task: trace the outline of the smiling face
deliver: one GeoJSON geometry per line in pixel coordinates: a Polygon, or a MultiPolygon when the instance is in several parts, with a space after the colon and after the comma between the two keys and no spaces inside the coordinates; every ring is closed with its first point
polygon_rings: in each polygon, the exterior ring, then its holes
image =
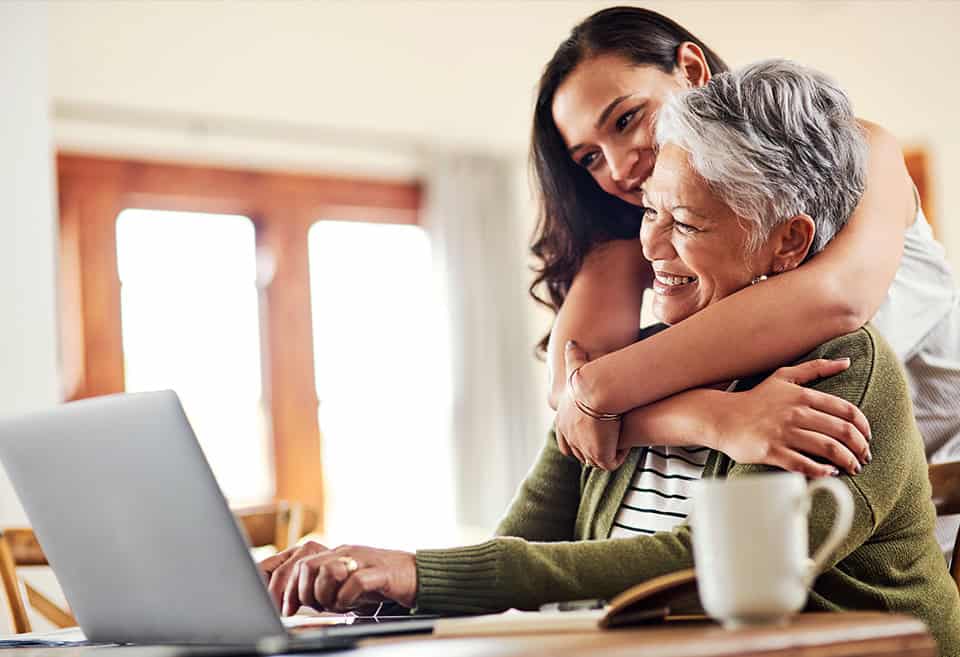
{"type": "Polygon", "coordinates": [[[658,319],[667,324],[675,324],[713,303],[747,286],[758,273],[769,273],[773,264],[773,239],[753,253],[747,253],[749,223],[737,217],[730,208],[713,194],[708,185],[691,166],[687,152],[678,146],[666,144],[661,149],[652,175],[643,187],[648,209],[643,220],[640,237],[644,255],[652,264],[655,274],[653,312],[658,319]]]}
{"type": "Polygon", "coordinates": [[[639,186],[651,175],[656,157],[653,134],[656,112],[669,95],[687,86],[679,67],[676,73],[669,74],[652,65],[639,66],[618,55],[599,55],[581,62],[558,88],[552,106],[554,120],[573,160],[588,170],[604,191],[634,205],[643,205],[639,186]]]}

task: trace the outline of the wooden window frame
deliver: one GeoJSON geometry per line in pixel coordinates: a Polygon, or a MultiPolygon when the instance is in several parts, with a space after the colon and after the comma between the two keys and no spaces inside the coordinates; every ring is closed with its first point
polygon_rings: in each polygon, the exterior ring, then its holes
{"type": "Polygon", "coordinates": [[[60,215],[60,337],[65,400],[71,400],[125,391],[120,290],[116,249],[116,218],[124,208],[240,214],[254,222],[258,252],[272,257],[258,257],[259,303],[263,391],[272,442],[276,498],[309,503],[321,513],[318,530],[323,531],[324,490],[312,339],[312,317],[309,278],[308,229],[322,218],[408,224],[417,224],[422,194],[418,183],[254,171],[60,153],[57,157],[60,215]]]}

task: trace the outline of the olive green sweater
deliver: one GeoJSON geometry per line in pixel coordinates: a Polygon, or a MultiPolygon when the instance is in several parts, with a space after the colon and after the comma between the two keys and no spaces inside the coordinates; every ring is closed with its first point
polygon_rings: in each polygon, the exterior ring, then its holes
{"type": "MultiPolygon", "coordinates": [[[[641,581],[693,565],[690,527],[684,523],[671,532],[609,540],[612,523],[635,469],[641,450],[633,449],[623,466],[613,473],[585,467],[559,453],[552,433],[534,466],[525,479],[492,540],[470,547],[417,551],[418,610],[446,613],[484,613],[510,608],[535,609],[544,602],[588,598],[608,598],[641,581]]],[[[828,342],[803,359],[851,357],[851,368],[813,386],[857,404],[870,422],[872,459],[860,475],[839,477],[854,497],[855,513],[852,530],[815,581],[807,603],[807,610],[886,610],[910,613],[925,621],[939,643],[943,657],[960,657],[960,600],[932,531],[935,519],[922,440],[914,422],[908,388],[894,352],[871,326],[828,342]]],[[[739,477],[765,470],[764,466],[736,464],[720,452],[711,452],[703,477],[739,477]]],[[[833,501],[819,495],[810,518],[810,543],[814,547],[824,540],[836,513],[833,501]]]]}

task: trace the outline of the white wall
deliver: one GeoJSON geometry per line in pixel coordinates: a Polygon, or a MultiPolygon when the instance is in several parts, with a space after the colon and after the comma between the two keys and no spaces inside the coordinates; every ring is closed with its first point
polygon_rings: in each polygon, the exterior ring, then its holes
{"type": "MultiPolygon", "coordinates": [[[[534,84],[552,50],[577,20],[608,3],[586,2],[506,1],[210,2],[88,2],[69,0],[52,3],[51,73],[53,98],[61,103],[133,107],[168,114],[185,113],[222,119],[224,123],[193,121],[191,130],[174,139],[132,135],[125,148],[160,150],[171,156],[180,148],[211,157],[311,167],[362,167],[415,154],[417,143],[509,153],[521,158],[526,146],[534,84]],[[262,120],[275,128],[270,148],[218,143],[217,127],[238,128],[229,119],[262,120]],[[366,149],[366,157],[346,156],[359,145],[366,149]],[[304,140],[304,125],[315,131],[304,140]]],[[[960,177],[960,133],[954,120],[960,92],[952,62],[956,26],[960,24],[960,3],[916,0],[879,2],[698,2],[675,0],[643,3],[671,15],[703,38],[733,65],[772,55],[790,56],[833,74],[849,91],[860,114],[888,126],[906,142],[929,145],[934,159],[936,209],[953,262],[960,267],[960,226],[950,219],[960,213],[960,189],[948,183],[960,177]]],[[[58,140],[68,145],[123,147],[124,138],[85,123],[63,119],[57,122],[58,140]]],[[[414,161],[393,162],[393,171],[417,168],[414,161]]],[[[139,116],[141,127],[152,120],[139,116]]]]}
{"type": "MultiPolygon", "coordinates": [[[[0,222],[4,238],[0,243],[0,305],[4,310],[4,321],[0,323],[0,415],[19,413],[54,404],[60,397],[55,313],[56,239],[47,66],[47,11],[38,3],[0,2],[0,96],[3,100],[3,119],[0,123],[0,222]]],[[[6,477],[0,471],[0,527],[26,524],[26,518],[6,477]]],[[[55,594],[56,588],[49,576],[35,583],[43,590],[55,594]]],[[[5,631],[7,619],[5,613],[0,623],[0,632],[5,631]]]]}
{"type": "MultiPolygon", "coordinates": [[[[135,3],[59,0],[51,4],[51,86],[56,105],[55,138],[65,148],[254,166],[414,177],[423,169],[421,153],[428,148],[468,149],[505,155],[517,161],[517,186],[526,186],[524,163],[535,83],[542,67],[575,22],[609,3],[496,0],[218,3],[200,1],[135,3]]],[[[819,68],[839,79],[852,96],[858,114],[887,126],[906,144],[928,147],[934,180],[932,210],[954,267],[960,269],[960,187],[950,182],[960,179],[960,129],[955,118],[960,99],[953,49],[960,3],[918,0],[877,2],[735,1],[658,0],[642,4],[670,15],[704,39],[734,67],[767,56],[787,56],[819,68]]],[[[533,221],[533,204],[522,206],[515,218],[518,250],[525,250],[533,221]]],[[[537,333],[547,318],[531,306],[537,333]]]]}
{"type": "MultiPolygon", "coordinates": [[[[0,376],[0,414],[17,413],[56,403],[59,397],[55,308],[55,280],[56,240],[51,140],[48,115],[46,10],[41,4],[0,2],[0,97],[4,98],[3,107],[4,119],[0,123],[0,220],[5,238],[0,242],[0,307],[5,309],[5,319],[0,324],[0,355],[4,376],[0,376]]],[[[5,484],[0,492],[0,524],[22,520],[21,510],[5,484]]]]}

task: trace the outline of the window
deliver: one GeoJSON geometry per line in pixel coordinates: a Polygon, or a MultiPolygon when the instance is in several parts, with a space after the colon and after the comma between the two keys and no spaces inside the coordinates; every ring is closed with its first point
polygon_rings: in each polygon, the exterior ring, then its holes
{"type": "Polygon", "coordinates": [[[352,542],[410,549],[417,543],[443,544],[453,542],[455,530],[451,454],[448,435],[450,405],[449,344],[444,328],[446,320],[433,277],[430,243],[426,232],[415,226],[321,220],[309,230],[310,273],[316,382],[328,496],[327,534],[332,543],[352,542]],[[432,512],[423,514],[426,499],[432,512]]]}
{"type": "Polygon", "coordinates": [[[117,260],[121,291],[121,324],[126,390],[130,392],[175,389],[224,493],[232,503],[256,503],[272,499],[273,487],[266,422],[262,400],[260,348],[254,226],[246,216],[127,209],[120,213],[116,223],[117,260]]]}
{"type": "Polygon", "coordinates": [[[170,387],[177,390],[223,489],[234,502],[245,503],[272,493],[275,498],[309,503],[319,511],[321,532],[326,505],[313,352],[308,231],[320,216],[339,216],[391,224],[416,224],[421,192],[417,183],[260,172],[61,154],[57,156],[60,217],[60,317],[65,400],[120,392],[170,387]]]}

